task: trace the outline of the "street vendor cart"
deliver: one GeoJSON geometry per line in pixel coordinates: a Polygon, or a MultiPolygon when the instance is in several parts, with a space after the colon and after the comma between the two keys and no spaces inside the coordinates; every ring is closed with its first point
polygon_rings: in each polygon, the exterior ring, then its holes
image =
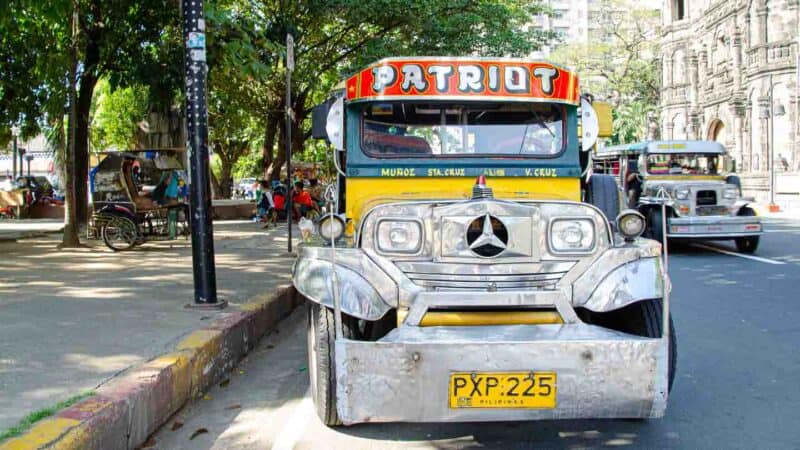
{"type": "Polygon", "coordinates": [[[640,237],[646,222],[639,212],[621,209],[614,177],[590,174],[588,153],[611,119],[597,114],[589,99],[581,97],[576,74],[545,61],[500,58],[384,58],[347,79],[344,89],[314,111],[314,136],[331,142],[340,182],[326,192],[332,213],[319,219],[317,241],[300,246],[292,280],[308,304],[308,354],[312,395],[320,418],[328,425],[394,421],[433,422],[603,418],[654,418],[664,416],[676,366],[676,342],[669,311],[669,284],[660,243],[640,237]]]}

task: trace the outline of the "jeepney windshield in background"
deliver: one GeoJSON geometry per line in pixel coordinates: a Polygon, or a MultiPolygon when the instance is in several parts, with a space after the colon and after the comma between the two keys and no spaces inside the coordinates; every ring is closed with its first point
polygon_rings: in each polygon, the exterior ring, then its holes
{"type": "Polygon", "coordinates": [[[647,155],[647,170],[649,174],[656,175],[719,175],[719,155],[715,154],[691,153],[668,153],[666,154],[651,154],[647,155]]]}
{"type": "Polygon", "coordinates": [[[375,157],[385,157],[466,156],[471,155],[517,157],[552,157],[561,153],[565,144],[565,109],[563,105],[550,103],[477,103],[473,102],[451,103],[412,102],[378,102],[366,105],[362,114],[361,148],[369,155],[375,157]]]}

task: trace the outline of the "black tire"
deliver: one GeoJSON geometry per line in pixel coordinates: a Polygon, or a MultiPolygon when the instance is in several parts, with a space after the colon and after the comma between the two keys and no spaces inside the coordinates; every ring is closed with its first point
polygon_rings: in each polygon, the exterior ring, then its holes
{"type": "Polygon", "coordinates": [[[648,237],[657,241],[663,245],[664,241],[663,225],[662,220],[663,215],[661,209],[657,207],[653,208],[650,208],[646,216],[647,223],[648,237]]]}
{"type": "MultiPolygon", "coordinates": [[[[735,238],[735,242],[737,250],[742,253],[751,254],[757,250],[759,244],[760,238],[759,236],[748,236],[748,237],[735,238]]],[[[751,207],[743,206],[736,215],[741,216],[753,217],[757,215],[755,211],[751,207]]]]}
{"type": "Polygon", "coordinates": [[[616,218],[619,214],[620,210],[620,196],[618,187],[614,177],[609,175],[593,174],[589,180],[587,187],[587,200],[603,212],[609,222],[614,226],[616,218]]]}
{"type": "MultiPolygon", "coordinates": [[[[334,346],[335,340],[334,311],[330,309],[313,302],[308,302],[307,344],[308,346],[309,372],[311,392],[319,418],[326,426],[334,426],[341,425],[336,406],[336,383],[334,346]]],[[[342,322],[343,334],[345,338],[351,338],[355,336],[356,325],[353,319],[342,314],[342,322]]]]}
{"type": "MultiPolygon", "coordinates": [[[[579,310],[579,316],[584,322],[643,337],[657,338],[662,337],[663,319],[662,299],[653,299],[636,302],[621,309],[605,313],[596,313],[585,310],[579,310]]],[[[669,323],[668,368],[668,390],[671,391],[674,381],[677,364],[677,343],[673,321],[670,314],[669,323]]]]}
{"type": "Polygon", "coordinates": [[[107,247],[116,252],[128,250],[132,248],[138,241],[140,234],[137,226],[133,221],[126,217],[116,216],[113,219],[104,224],[101,231],[102,238],[107,247]]]}

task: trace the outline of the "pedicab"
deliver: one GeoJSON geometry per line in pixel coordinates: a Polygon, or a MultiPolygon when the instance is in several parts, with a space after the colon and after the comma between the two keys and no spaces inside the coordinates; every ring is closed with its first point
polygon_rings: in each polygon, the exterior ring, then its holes
{"type": "Polygon", "coordinates": [[[170,182],[179,186],[183,183],[180,172],[184,170],[184,151],[180,149],[162,149],[158,150],[134,150],[102,153],[100,162],[91,173],[93,213],[91,226],[113,252],[128,250],[147,241],[176,239],[179,235],[188,236],[190,230],[188,223],[188,208],[180,192],[175,196],[169,196],[170,182]]]}
{"type": "Polygon", "coordinates": [[[453,422],[595,418],[655,418],[664,416],[676,366],[676,341],[669,309],[669,283],[660,243],[641,237],[645,220],[637,211],[619,209],[619,194],[612,177],[597,174],[590,177],[588,152],[601,134],[609,136],[610,115],[599,115],[590,98],[581,97],[576,73],[539,59],[417,58],[386,58],[356,73],[330,100],[314,109],[312,135],[332,143],[339,181],[325,192],[332,212],[320,218],[315,241],[301,245],[293,271],[293,283],[308,305],[308,351],[311,392],[319,417],[328,426],[369,422],[453,422]]]}

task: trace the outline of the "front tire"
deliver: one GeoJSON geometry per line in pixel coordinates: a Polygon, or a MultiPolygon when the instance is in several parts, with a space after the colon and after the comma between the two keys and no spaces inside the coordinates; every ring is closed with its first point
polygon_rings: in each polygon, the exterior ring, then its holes
{"type": "Polygon", "coordinates": [[[658,208],[652,208],[648,211],[647,218],[647,224],[649,232],[649,236],[663,245],[664,241],[663,218],[662,211],[658,208]]]}
{"type": "MultiPolygon", "coordinates": [[[[586,310],[580,310],[579,316],[584,322],[612,329],[626,333],[651,338],[658,338],[662,337],[663,319],[663,308],[661,299],[651,299],[637,302],[618,310],[602,313],[597,313],[586,310]]],[[[677,343],[673,321],[670,314],[669,323],[668,362],[668,392],[671,391],[674,381],[677,362],[677,343]]]]}
{"type": "MultiPolygon", "coordinates": [[[[759,244],[760,236],[748,236],[748,237],[735,238],[736,249],[741,253],[751,254],[755,252],[759,244]]],[[[744,206],[738,212],[737,216],[753,217],[757,215],[755,211],[751,207],[744,206]]]]}
{"type": "MultiPolygon", "coordinates": [[[[307,329],[308,337],[307,342],[308,348],[309,370],[311,393],[320,420],[327,426],[335,426],[343,424],[338,416],[336,397],[335,336],[334,314],[333,310],[313,302],[309,302],[307,329]]],[[[355,322],[343,314],[342,319],[343,336],[349,339],[355,337],[355,322]]]]}

